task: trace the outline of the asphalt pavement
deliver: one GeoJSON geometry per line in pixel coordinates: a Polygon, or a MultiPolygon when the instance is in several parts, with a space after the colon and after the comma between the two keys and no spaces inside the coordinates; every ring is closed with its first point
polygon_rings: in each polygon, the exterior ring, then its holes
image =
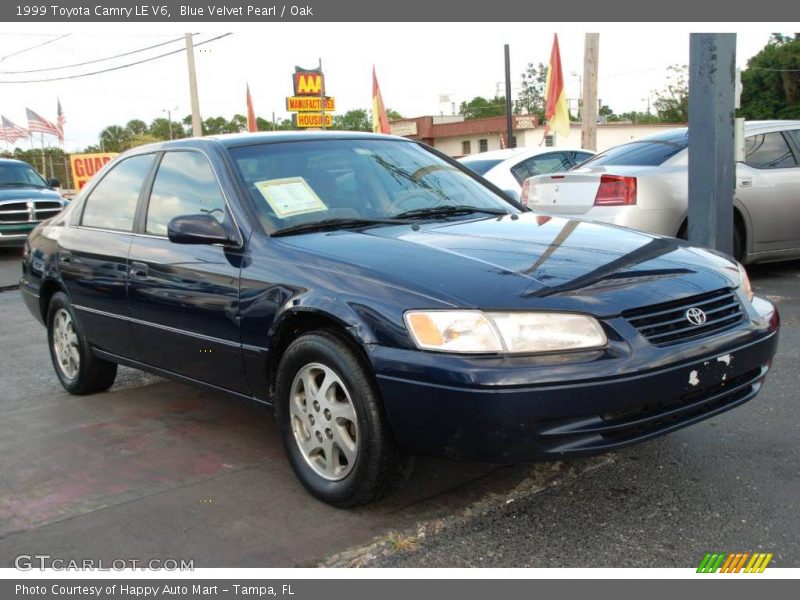
{"type": "Polygon", "coordinates": [[[686,429],[612,455],[610,463],[511,502],[497,503],[478,515],[457,518],[436,527],[419,530],[436,532],[422,537],[409,530],[402,536],[403,544],[380,544],[353,554],[337,564],[390,567],[697,567],[705,552],[772,552],[772,567],[800,567],[800,325],[800,262],[749,267],[756,292],[776,302],[782,315],[781,340],[774,367],[761,394],[746,405],[686,429]]]}
{"type": "MultiPolygon", "coordinates": [[[[781,344],[775,367],[762,394],[747,405],[672,435],[599,459],[530,466],[502,467],[421,459],[405,489],[379,504],[348,511],[333,509],[310,498],[296,481],[284,457],[273,418],[259,407],[124,368],[114,387],[106,393],[83,397],[68,396],[58,384],[47,354],[44,329],[28,314],[17,291],[0,292],[3,321],[0,356],[0,566],[11,566],[16,555],[41,553],[68,559],[192,558],[197,566],[282,566],[318,564],[388,566],[694,566],[708,550],[773,551],[775,566],[800,566],[800,463],[797,371],[800,348],[800,263],[787,263],[751,269],[757,291],[777,302],[784,318],[781,344]]],[[[19,273],[17,256],[6,251],[0,258],[0,273],[19,273]]]]}

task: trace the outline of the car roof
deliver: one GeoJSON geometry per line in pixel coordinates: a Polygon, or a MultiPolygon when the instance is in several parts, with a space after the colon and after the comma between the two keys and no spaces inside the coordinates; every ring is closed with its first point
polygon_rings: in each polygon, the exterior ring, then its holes
{"type": "Polygon", "coordinates": [[[538,147],[523,147],[508,149],[495,150],[473,154],[460,158],[459,161],[466,163],[473,161],[493,160],[504,161],[509,159],[527,156],[533,156],[553,151],[582,152],[586,152],[593,153],[593,151],[581,148],[563,147],[544,146],[538,147]]]}
{"type": "MultiPolygon", "coordinates": [[[[800,129],[800,120],[756,120],[745,122],[745,133],[750,134],[761,132],[776,131],[788,129],[800,129]]],[[[672,141],[676,142],[681,141],[686,142],[688,134],[688,127],[680,127],[666,130],[658,133],[636,139],[626,143],[644,142],[654,140],[663,141],[667,142],[672,141]]]]}
{"type": "Polygon", "coordinates": [[[21,160],[8,158],[0,158],[0,164],[22,164],[30,166],[27,162],[21,160]]]}
{"type": "Polygon", "coordinates": [[[353,139],[381,139],[407,142],[411,143],[415,141],[399,136],[366,132],[340,131],[309,131],[281,130],[283,131],[222,134],[162,141],[136,147],[124,153],[125,156],[142,153],[181,148],[185,149],[194,148],[199,149],[214,144],[221,144],[227,148],[272,143],[318,140],[353,139]]]}

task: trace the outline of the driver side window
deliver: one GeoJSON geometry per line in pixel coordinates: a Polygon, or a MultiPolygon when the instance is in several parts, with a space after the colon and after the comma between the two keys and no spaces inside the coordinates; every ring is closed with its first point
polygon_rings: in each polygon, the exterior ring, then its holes
{"type": "Polygon", "coordinates": [[[226,204],[215,175],[206,157],[195,151],[172,151],[165,154],[160,162],[153,185],[148,206],[145,232],[154,235],[166,236],[168,223],[173,217],[200,214],[209,214],[222,223],[226,218],[226,204]]]}

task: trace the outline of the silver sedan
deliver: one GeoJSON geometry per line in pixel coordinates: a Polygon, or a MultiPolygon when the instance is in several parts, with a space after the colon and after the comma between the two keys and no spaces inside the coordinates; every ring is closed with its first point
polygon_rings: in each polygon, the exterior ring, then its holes
{"type": "MultiPolygon", "coordinates": [[[[525,180],[521,200],[539,213],[571,216],[619,225],[658,234],[685,238],[687,229],[688,199],[688,129],[678,128],[606,150],[569,172],[537,176],[525,180]]],[[[745,162],[737,163],[734,205],[734,254],[741,262],[750,263],[800,258],[800,121],[753,121],[745,124],[745,162]]]]}

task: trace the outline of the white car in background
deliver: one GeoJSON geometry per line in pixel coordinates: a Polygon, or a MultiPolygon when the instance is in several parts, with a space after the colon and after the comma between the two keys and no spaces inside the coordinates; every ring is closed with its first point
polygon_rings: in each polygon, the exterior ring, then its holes
{"type": "Polygon", "coordinates": [[[593,156],[594,152],[589,150],[546,147],[533,148],[516,148],[484,152],[465,156],[457,160],[504,191],[514,199],[519,201],[522,183],[531,176],[567,170],[593,156]]]}
{"type": "MultiPolygon", "coordinates": [[[[572,171],[532,177],[524,182],[521,201],[537,212],[604,222],[662,235],[686,238],[688,207],[688,128],[677,128],[605,150],[572,171]]],[[[749,263],[800,258],[800,121],[753,121],[745,123],[745,162],[736,164],[736,188],[734,200],[734,256],[742,262],[749,263]]]]}

